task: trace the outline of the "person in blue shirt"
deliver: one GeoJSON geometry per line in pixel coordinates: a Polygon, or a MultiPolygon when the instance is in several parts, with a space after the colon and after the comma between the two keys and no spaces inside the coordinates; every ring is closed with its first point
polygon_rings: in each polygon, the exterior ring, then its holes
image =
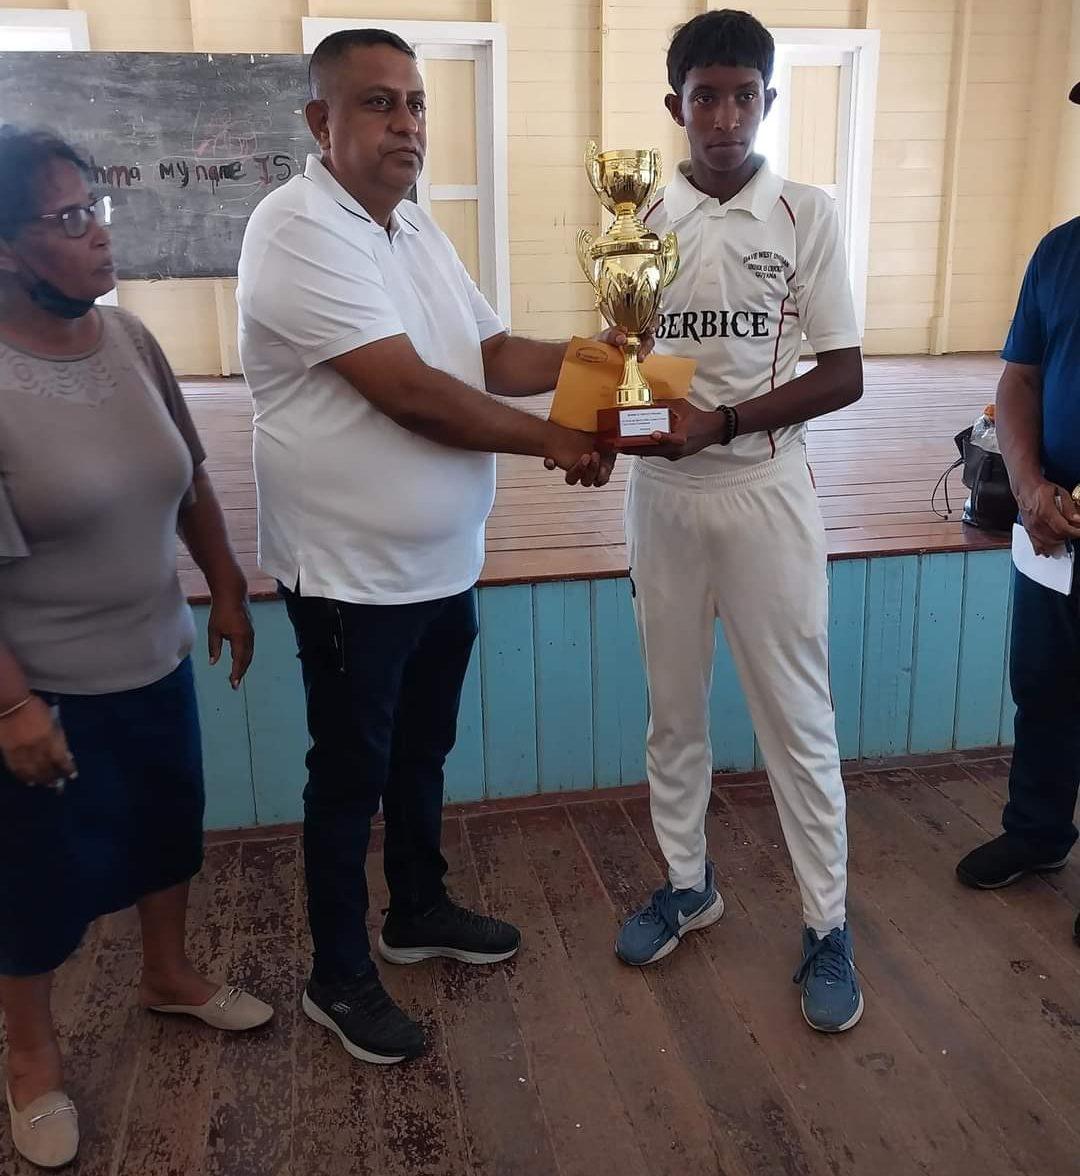
{"type": "MultiPolygon", "coordinates": [[[[1016,708],[1014,748],[1002,834],[968,854],[956,867],[960,881],[983,890],[1006,886],[1028,873],[1045,873],[1063,868],[1078,834],[1074,816],[1080,782],[1080,578],[1074,574],[1072,593],[1063,595],[1015,572],[1009,675],[1016,708]]],[[[1040,243],[1028,266],[1011,330],[1002,353],[1006,366],[998,387],[996,402],[997,433],[1022,521],[1037,553],[1047,554],[1080,537],[1080,217],[1052,230],[1040,243]]],[[[1080,105],[1080,82],[1071,91],[1070,100],[1080,105]]],[[[1080,915],[1073,932],[1080,945],[1080,915]]]]}

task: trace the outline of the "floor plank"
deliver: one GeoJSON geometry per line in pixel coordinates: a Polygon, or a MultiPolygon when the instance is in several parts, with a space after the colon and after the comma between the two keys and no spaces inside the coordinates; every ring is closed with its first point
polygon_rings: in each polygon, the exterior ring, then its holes
{"type": "MultiPolygon", "coordinates": [[[[435,986],[448,1045],[448,1055],[460,1106],[471,1171],[484,1176],[501,1176],[505,1173],[539,1176],[558,1171],[550,1135],[550,1128],[509,990],[510,980],[523,961],[514,959],[493,967],[479,968],[452,962],[435,969],[435,986]]],[[[458,900],[475,909],[481,905],[480,886],[460,821],[449,822],[444,839],[444,852],[451,867],[447,882],[458,900]]]]}
{"type": "Polygon", "coordinates": [[[611,948],[622,910],[616,913],[602,887],[594,864],[586,855],[566,809],[552,808],[523,813],[518,818],[529,856],[601,1045],[616,1089],[637,1130],[639,1144],[646,1157],[650,1176],[682,1176],[686,1173],[719,1174],[726,1172],[710,1123],[711,1114],[706,1099],[679,1058],[674,1036],[643,974],[620,969],[611,948]]]}
{"type": "MultiPolygon", "coordinates": [[[[140,963],[139,952],[129,949],[101,952],[83,1004],[80,1019],[63,1043],[68,1093],[85,1112],[79,1126],[85,1144],[79,1165],[79,1176],[113,1176],[126,1138],[129,1111],[143,1059],[143,1050],[150,1026],[149,1017],[136,1004],[140,963]]],[[[9,1147],[9,1137],[4,1132],[3,1147],[9,1147]]]]}
{"type": "Polygon", "coordinates": [[[849,814],[853,873],[862,876],[863,890],[888,907],[891,920],[905,936],[917,944],[931,971],[932,982],[945,984],[976,1014],[988,1033],[1015,1058],[1025,1076],[1064,1119],[1076,1119],[1080,1073],[1080,990],[1072,976],[1059,967],[1037,933],[1017,920],[1004,921],[998,912],[978,918],[975,897],[951,878],[952,856],[935,843],[911,834],[902,805],[879,788],[854,789],[850,795],[849,814]]]}
{"type": "Polygon", "coordinates": [[[559,1173],[563,1176],[589,1176],[607,1166],[625,1176],[649,1176],[646,1161],[635,1135],[635,1127],[618,1094],[564,948],[539,883],[528,862],[525,845],[514,813],[503,813],[464,821],[477,869],[486,910],[514,921],[523,932],[524,951],[509,976],[511,997],[529,1051],[529,1067],[545,1108],[559,1173]]]}
{"type": "MultiPolygon", "coordinates": [[[[221,1034],[189,1018],[146,1014],[145,1038],[130,1104],[117,1173],[129,1176],[150,1172],[181,1176],[202,1170],[209,1130],[211,1105],[223,1041],[221,1034]]],[[[230,976],[237,941],[234,932],[242,851],[239,843],[209,845],[202,872],[193,885],[189,910],[189,948],[193,961],[210,975],[225,982],[230,976]]]]}
{"type": "Polygon", "coordinates": [[[296,838],[277,840],[250,840],[242,842],[236,892],[235,930],[231,963],[231,980],[274,1005],[275,1015],[271,1023],[250,1033],[222,1034],[214,1093],[211,1105],[206,1158],[203,1171],[209,1176],[285,1176],[289,1175],[294,1116],[293,1047],[297,1024],[301,963],[295,952],[299,847],[296,838]]]}

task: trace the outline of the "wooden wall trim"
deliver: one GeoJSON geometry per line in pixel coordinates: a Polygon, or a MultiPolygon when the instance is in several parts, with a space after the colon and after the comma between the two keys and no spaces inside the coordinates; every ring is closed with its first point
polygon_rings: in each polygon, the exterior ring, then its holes
{"type": "MultiPolygon", "coordinates": [[[[1047,182],[1047,176],[1055,180],[1059,164],[1059,144],[1068,107],[1067,94],[1075,79],[1069,79],[1069,36],[1073,5],[1071,0],[1042,0],[1038,38],[1035,58],[1039,65],[1034,79],[1032,109],[1041,113],[1031,119],[1017,242],[1016,285],[1018,289],[1030,255],[1038,241],[1053,226],[1055,218],[1055,182],[1047,182]]],[[[1080,128],[1073,124],[1073,134],[1080,134],[1080,128]]]]}
{"type": "Polygon", "coordinates": [[[229,335],[230,331],[230,319],[226,305],[229,294],[226,284],[219,280],[214,282],[214,297],[221,371],[222,376],[228,377],[233,375],[229,335]]]}
{"type": "Polygon", "coordinates": [[[931,324],[930,351],[936,355],[943,354],[949,349],[958,212],[960,189],[960,157],[967,106],[967,93],[971,40],[973,0],[960,0],[955,19],[949,105],[945,151],[945,186],[939,246],[939,260],[935,315],[931,324]]]}
{"type": "MultiPolygon", "coordinates": [[[[1056,197],[1051,214],[1052,223],[1061,223],[1080,213],[1080,116],[1079,110],[1067,104],[1063,109],[1056,152],[1056,197]]],[[[1070,85],[1080,80],[1080,0],[1072,0],[1069,16],[1071,27],[1067,34],[1062,29],[1062,40],[1067,43],[1067,81],[1070,85]]]]}

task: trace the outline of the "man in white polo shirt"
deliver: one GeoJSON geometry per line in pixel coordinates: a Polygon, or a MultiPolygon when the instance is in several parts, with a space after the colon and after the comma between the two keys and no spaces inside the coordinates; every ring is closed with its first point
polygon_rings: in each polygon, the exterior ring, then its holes
{"type": "Polygon", "coordinates": [[[685,932],[714,924],[724,910],[706,854],[705,819],[713,771],[708,716],[716,619],[721,620],[748,704],[802,895],[804,930],[799,971],[804,1016],[815,1029],[837,1032],[856,1024],[863,1007],[846,921],[846,811],[828,677],[826,548],[823,524],[805,454],[804,421],[856,401],[863,389],[860,346],[836,215],[830,198],[818,189],[782,180],[751,150],[756,132],[772,102],[773,41],[766,29],[749,14],[727,10],[703,14],[677,31],[668,52],[669,112],[687,132],[691,154],[645,219],[657,232],[676,231],[682,267],[662,303],[656,350],[697,359],[689,409],[680,415],[685,444],[661,446],[633,465],[627,496],[627,528],[637,616],[647,667],[651,707],[647,757],[654,825],[669,866],[669,883],[621,928],[616,951],[628,964],[649,964],[676,948],[685,932]],[[796,379],[802,334],[817,354],[817,367],[796,379]]]}
{"type": "Polygon", "coordinates": [[[368,904],[364,866],[371,819],[382,802],[385,819],[384,859],[391,903],[378,945],[385,960],[405,965],[439,954],[475,963],[497,962],[516,953],[520,937],[514,926],[464,910],[446,896],[440,838],[444,761],[454,742],[460,690],[477,630],[473,589],[484,558],[484,524],[495,494],[494,451],[530,454],[554,461],[572,482],[601,483],[611,467],[593,451],[592,438],[498,403],[482,390],[521,396],[554,388],[565,347],[509,337],[432,218],[404,199],[417,181],[426,144],[423,87],[410,46],[382,30],[357,30],[329,36],[311,56],[312,98],[305,115],[321,150],[304,172],[260,202],[247,227],[239,269],[240,351],[255,403],[254,449],[261,566],[278,580],[297,636],[311,740],[305,796],[305,864],[314,959],[302,1006],[311,1018],[334,1032],[351,1055],[378,1063],[397,1062],[423,1052],[423,1032],[385,993],[371,958],[365,925],[368,904]]]}

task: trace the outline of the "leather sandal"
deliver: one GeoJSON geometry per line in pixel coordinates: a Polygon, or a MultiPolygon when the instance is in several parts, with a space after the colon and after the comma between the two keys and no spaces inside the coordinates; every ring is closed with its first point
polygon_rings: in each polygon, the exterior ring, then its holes
{"type": "Polygon", "coordinates": [[[21,1156],[37,1166],[48,1169],[57,1169],[68,1164],[75,1158],[79,1144],[78,1116],[75,1106],[67,1095],[61,1091],[52,1091],[38,1097],[21,1110],[16,1109],[8,1086],[6,1094],[14,1146],[21,1156]]]}
{"type": "Polygon", "coordinates": [[[187,1015],[200,1020],[214,1028],[226,1031],[245,1031],[256,1028],[268,1022],[273,1017],[273,1009],[267,1004],[236,986],[223,985],[203,1005],[160,1005],[148,1006],[152,1011],[165,1014],[187,1015]]]}

